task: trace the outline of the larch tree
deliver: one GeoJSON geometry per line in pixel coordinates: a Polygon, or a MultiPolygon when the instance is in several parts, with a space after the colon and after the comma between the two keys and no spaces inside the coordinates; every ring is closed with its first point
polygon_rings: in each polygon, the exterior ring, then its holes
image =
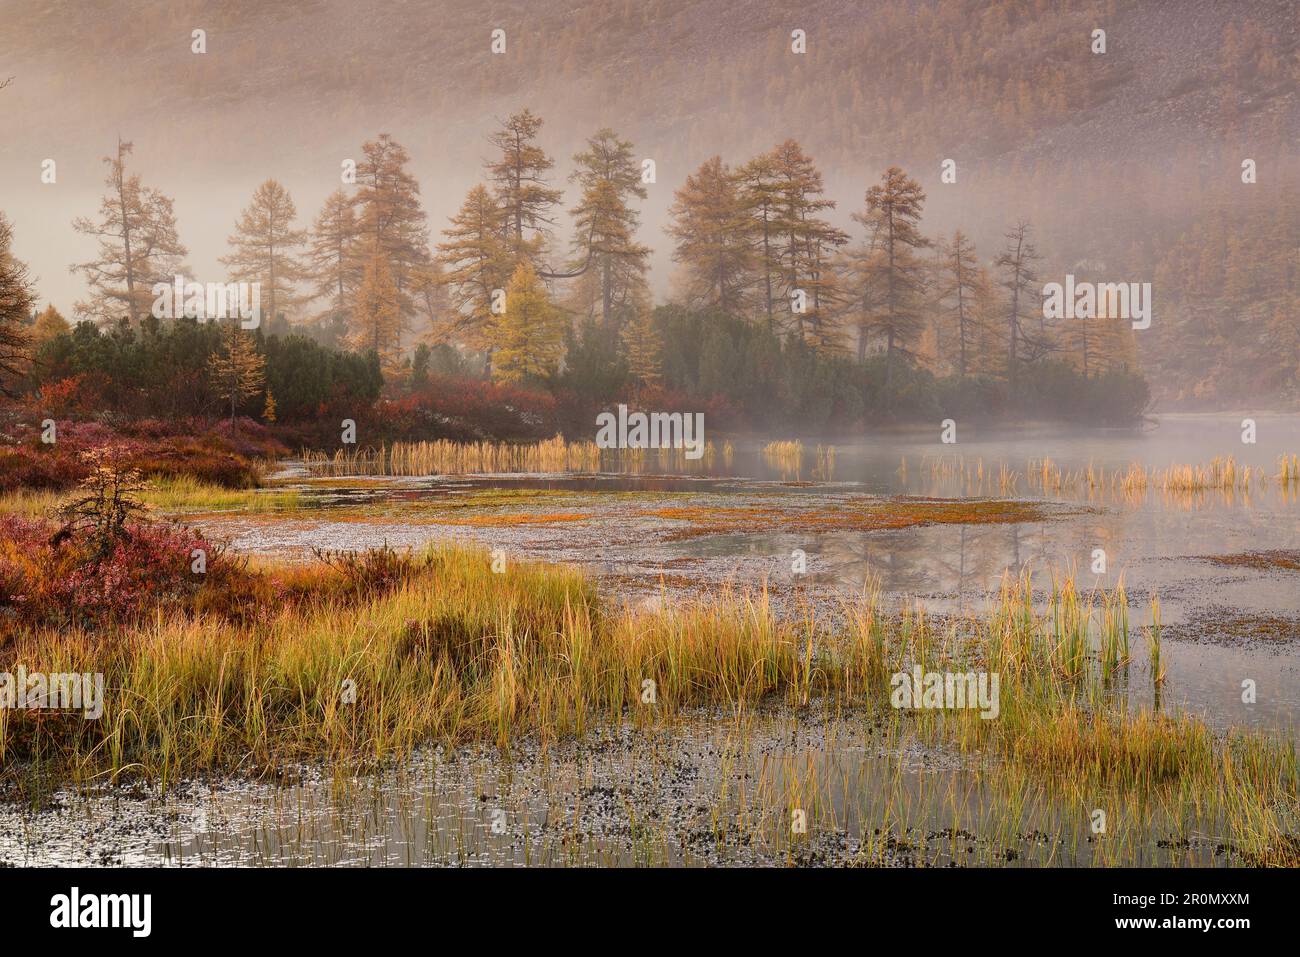
{"type": "Polygon", "coordinates": [[[25,374],[29,357],[29,334],[28,325],[35,302],[28,267],[14,256],[12,250],[13,229],[7,217],[0,211],[0,394],[12,397],[16,391],[15,380],[25,374]]]}
{"type": "Polygon", "coordinates": [[[266,302],[268,321],[274,321],[282,312],[297,303],[296,284],[310,275],[298,258],[298,252],[307,239],[307,231],[294,228],[293,222],[298,214],[289,192],[276,180],[267,180],[257,188],[249,206],[243,210],[234,234],[228,238],[232,253],[218,260],[228,268],[231,281],[261,283],[261,302],[266,302]]]}
{"type": "Polygon", "coordinates": [[[802,326],[805,340],[820,352],[842,351],[845,346],[841,317],[844,294],[833,251],[848,241],[848,235],[824,222],[815,221],[808,231],[805,241],[806,257],[805,276],[802,287],[811,307],[802,326]]]}
{"type": "Polygon", "coordinates": [[[687,178],[684,186],[675,192],[675,201],[669,210],[672,220],[667,230],[677,240],[672,259],[683,266],[687,280],[685,291],[687,303],[695,307],[715,308],[726,314],[740,314],[746,306],[754,284],[756,256],[751,234],[751,214],[744,204],[739,176],[715,155],[687,178]]]}
{"type": "Polygon", "coordinates": [[[230,417],[233,424],[240,404],[261,393],[265,380],[265,357],[258,351],[256,340],[252,334],[241,329],[237,319],[223,320],[222,349],[209,357],[209,374],[215,393],[223,404],[229,403],[230,417]]]}
{"type": "Polygon", "coordinates": [[[589,266],[584,278],[591,277],[588,283],[579,278],[574,305],[589,316],[594,314],[598,305],[601,320],[607,327],[612,323],[616,309],[628,305],[645,284],[645,275],[650,249],[634,239],[640,216],[630,205],[631,197],[646,198],[639,165],[634,157],[630,141],[620,139],[611,129],[603,128],[588,139],[587,149],[573,156],[575,168],[570,178],[581,188],[580,200],[572,210],[575,228],[573,247],[575,258],[574,267],[589,266]]]}
{"type": "Polygon", "coordinates": [[[632,317],[621,330],[621,345],[627,364],[629,376],[641,387],[653,387],[659,385],[663,379],[662,364],[663,343],[655,322],[649,296],[643,293],[637,296],[632,317]]]}
{"type": "Polygon", "coordinates": [[[447,330],[450,308],[448,289],[441,262],[436,257],[428,257],[426,262],[414,270],[411,276],[411,294],[420,323],[419,337],[426,342],[439,342],[444,338],[447,330]]]}
{"type": "Polygon", "coordinates": [[[545,285],[530,262],[524,258],[517,265],[507,288],[505,309],[494,321],[491,332],[495,348],[492,375],[495,381],[509,383],[545,378],[555,373],[563,356],[565,332],[569,323],[563,312],[550,301],[545,285]]]}
{"type": "Polygon", "coordinates": [[[954,340],[955,366],[959,375],[964,377],[972,370],[982,331],[983,317],[977,309],[977,297],[980,281],[979,265],[974,246],[959,228],[950,242],[941,244],[940,250],[938,302],[945,326],[952,334],[954,340]]]}
{"type": "Polygon", "coordinates": [[[35,375],[38,382],[48,370],[41,367],[42,360],[50,357],[41,355],[48,345],[60,336],[67,335],[72,331],[72,327],[52,303],[43,310],[37,314],[30,328],[28,343],[28,359],[23,364],[29,376],[35,375]]]}
{"type": "Polygon", "coordinates": [[[1034,361],[1050,351],[1051,344],[1043,333],[1034,329],[1043,324],[1043,313],[1037,287],[1039,280],[1035,267],[1040,257],[1029,237],[1030,225],[1022,220],[1005,235],[1005,246],[995,261],[1000,284],[1006,293],[1004,320],[1006,332],[1006,373],[1014,394],[1022,361],[1034,361]]]}
{"type": "Polygon", "coordinates": [[[1121,311],[1118,291],[1097,289],[1096,316],[1090,319],[1078,318],[1069,321],[1067,328],[1073,331],[1070,341],[1080,371],[1087,377],[1127,366],[1136,366],[1136,344],[1132,333],[1131,320],[1121,311]]]}
{"type": "Polygon", "coordinates": [[[135,325],[150,313],[153,300],[152,287],[158,283],[172,284],[183,269],[182,261],[187,252],[178,237],[172,200],[157,190],[142,185],[138,175],[126,173],[126,161],[133,144],[119,140],[116,156],[103,158],[109,169],[105,184],[109,189],[101,202],[98,221],[79,216],[73,223],[75,230],[98,239],[97,257],[89,262],[72,266],[72,271],[83,273],[90,287],[90,301],[76,304],[76,312],[80,317],[103,320],[125,316],[135,325]]]}
{"type": "Polygon", "coordinates": [[[769,330],[774,331],[776,326],[775,305],[781,271],[777,242],[777,221],[779,214],[780,184],[776,176],[773,154],[764,153],[745,164],[737,173],[741,186],[740,200],[749,220],[748,234],[754,253],[759,284],[762,288],[764,312],[769,330]]]}
{"type": "Polygon", "coordinates": [[[796,140],[790,139],[777,146],[772,153],[772,175],[777,187],[775,228],[777,233],[776,254],[782,293],[796,333],[800,339],[819,347],[829,347],[837,343],[838,336],[834,326],[834,305],[837,295],[837,278],[831,263],[832,251],[848,241],[847,234],[820,217],[820,213],[835,208],[835,201],[824,197],[823,176],[796,140]]]}
{"type": "Polygon", "coordinates": [[[872,336],[884,336],[886,347],[885,385],[890,386],[896,352],[909,353],[920,337],[925,325],[924,302],[927,285],[927,264],[919,253],[931,243],[921,235],[918,227],[925,196],[920,184],[908,177],[901,168],[892,165],[882,176],[882,182],[867,189],[864,212],[854,214],[854,219],[868,229],[868,244],[857,260],[859,288],[857,297],[860,307],[858,355],[864,357],[866,340],[872,336]]]}
{"type": "Polygon", "coordinates": [[[34,348],[50,341],[60,335],[70,333],[72,328],[68,322],[53,304],[49,305],[37,315],[32,331],[32,343],[34,348]]]}
{"type": "Polygon", "coordinates": [[[357,212],[358,227],[365,240],[367,266],[376,253],[384,259],[393,284],[397,291],[399,308],[405,318],[413,314],[414,306],[410,294],[412,273],[427,264],[428,238],[425,213],[421,205],[419,183],[406,168],[411,159],[406,150],[388,134],[381,134],[378,138],[362,145],[363,159],[357,166],[357,193],[353,199],[357,212]]]}
{"type": "Polygon", "coordinates": [[[471,189],[460,209],[443,232],[445,240],[437,245],[438,257],[443,267],[442,280],[446,286],[450,299],[444,336],[485,351],[490,372],[493,344],[492,337],[494,293],[505,290],[513,269],[513,250],[503,233],[504,215],[486,187],[480,184],[471,189]]]}
{"type": "Polygon", "coordinates": [[[977,374],[996,376],[1007,374],[1005,363],[1006,348],[1002,338],[1003,320],[1003,307],[997,292],[997,285],[987,267],[981,266],[977,271],[974,292],[974,312],[976,333],[974,355],[969,357],[968,371],[977,374]]]}
{"type": "Polygon", "coordinates": [[[555,224],[554,210],[562,198],[562,191],[548,185],[548,174],[555,163],[535,141],[544,121],[526,108],[513,114],[488,138],[500,154],[486,165],[488,176],[494,187],[496,200],[502,215],[502,235],[509,246],[514,260],[526,258],[539,268],[549,232],[555,224]]]}
{"type": "Polygon", "coordinates": [[[353,204],[341,188],[327,198],[308,235],[306,251],[306,265],[315,285],[314,299],[324,300],[326,306],[313,320],[318,323],[331,323],[337,332],[346,329],[356,291],[360,284],[364,265],[359,255],[360,233],[353,204]]]}
{"type": "Polygon", "coordinates": [[[405,327],[400,294],[389,265],[389,260],[377,243],[372,240],[362,282],[355,299],[348,339],[349,344],[358,351],[375,353],[385,374],[393,374],[400,365],[401,340],[405,327]]]}

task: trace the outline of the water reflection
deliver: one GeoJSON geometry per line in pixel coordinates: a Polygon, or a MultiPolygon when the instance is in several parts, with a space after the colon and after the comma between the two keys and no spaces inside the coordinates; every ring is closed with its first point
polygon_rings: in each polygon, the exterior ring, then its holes
{"type": "Polygon", "coordinates": [[[1108,797],[1113,819],[1111,840],[1094,842],[1077,796],[1032,782],[1012,767],[991,774],[917,742],[907,727],[864,713],[834,717],[814,711],[796,718],[785,713],[750,715],[740,722],[699,714],[662,728],[606,730],[546,748],[522,741],[508,755],[480,746],[420,751],[400,767],[369,777],[334,779],[309,770],[292,786],[229,781],[214,787],[188,783],[164,795],[69,798],[60,809],[35,814],[0,806],[0,859],[9,863],[241,866],[590,866],[603,865],[868,864],[889,866],[1202,865],[1251,862],[1217,836],[1227,830],[1218,814],[1170,795],[1141,799],[1108,797]],[[790,824],[794,811],[802,812],[806,830],[797,833],[790,824]]]}

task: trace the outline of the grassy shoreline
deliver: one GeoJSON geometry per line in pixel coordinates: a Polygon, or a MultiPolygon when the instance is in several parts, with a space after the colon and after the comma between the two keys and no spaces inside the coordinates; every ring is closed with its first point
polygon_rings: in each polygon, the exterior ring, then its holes
{"type": "MultiPolygon", "coordinates": [[[[1196,717],[1132,711],[1117,691],[1134,666],[1124,594],[1079,595],[1068,581],[1055,586],[1046,612],[1034,611],[1028,581],[1008,581],[996,609],[984,619],[939,624],[918,611],[890,616],[872,596],[845,605],[845,625],[831,630],[809,614],[792,619],[776,615],[763,593],[722,592],[702,602],[639,611],[603,602],[590,580],[571,568],[512,562],[499,575],[483,550],[440,545],[415,556],[376,559],[381,575],[358,559],[307,569],[266,566],[246,571],[262,590],[292,578],[284,599],[263,603],[255,616],[154,610],[138,622],[92,630],[44,629],[20,636],[1,651],[0,668],[50,672],[103,672],[106,710],[98,722],[63,713],[0,710],[0,776],[10,797],[29,800],[58,785],[89,787],[143,778],[163,786],[206,772],[271,774],[298,761],[362,770],[399,760],[423,743],[491,742],[505,748],[522,733],[550,741],[618,723],[648,726],[702,706],[735,716],[777,701],[793,708],[876,715],[990,773],[1022,774],[1053,793],[1095,801],[1108,794],[1136,800],[1187,798],[1229,822],[1233,840],[1260,863],[1298,863],[1295,749],[1285,735],[1249,732],[1215,733],[1196,717]],[[889,707],[891,675],[919,665],[926,671],[987,671],[1001,674],[1001,714],[989,721],[970,709],[902,711],[889,707]]],[[[1145,656],[1158,661],[1159,635],[1148,635],[1145,656]]]]}
{"type": "MultiPolygon", "coordinates": [[[[300,507],[303,498],[296,489],[260,488],[231,488],[187,476],[151,479],[139,493],[139,501],[149,509],[170,514],[189,512],[232,510],[254,513],[285,510],[300,507]]],[[[0,514],[10,514],[28,518],[39,518],[56,513],[75,493],[65,490],[24,489],[0,494],[0,514]]]]}

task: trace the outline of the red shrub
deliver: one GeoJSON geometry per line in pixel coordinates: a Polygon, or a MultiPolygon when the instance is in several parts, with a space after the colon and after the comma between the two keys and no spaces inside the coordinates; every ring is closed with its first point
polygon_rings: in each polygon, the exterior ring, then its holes
{"type": "Polygon", "coordinates": [[[133,524],[105,557],[97,558],[88,534],[79,532],[60,539],[55,524],[7,516],[0,518],[0,636],[28,626],[89,627],[136,619],[153,608],[170,605],[192,608],[206,589],[229,590],[233,581],[246,576],[243,567],[193,530],[159,525],[133,524]],[[202,575],[191,571],[196,548],[204,551],[206,567],[202,575]]]}
{"type": "Polygon", "coordinates": [[[100,422],[56,421],[56,442],[48,444],[41,441],[40,429],[29,421],[15,424],[7,444],[0,438],[0,492],[26,488],[59,490],[73,487],[87,472],[79,458],[82,451],[112,446],[123,449],[129,464],[146,476],[174,477],[187,476],[228,487],[252,487],[259,481],[259,468],[254,460],[287,454],[287,449],[257,424],[243,419],[238,429],[214,429],[196,434],[183,431],[185,423],[170,426],[157,420],[143,420],[118,430],[100,422]]]}
{"type": "Polygon", "coordinates": [[[379,402],[374,411],[376,432],[389,440],[423,440],[443,438],[462,441],[493,440],[539,440],[549,438],[558,431],[555,400],[550,394],[486,381],[481,379],[439,376],[432,378],[427,388],[406,398],[379,402]]]}
{"type": "Polygon", "coordinates": [[[26,403],[32,414],[40,416],[64,416],[76,413],[83,413],[95,408],[96,392],[83,375],[75,375],[59,380],[43,384],[38,393],[28,399],[26,403]]]}
{"type": "Polygon", "coordinates": [[[24,444],[0,447],[0,491],[7,492],[25,488],[41,490],[57,490],[70,487],[86,476],[86,469],[72,448],[24,444]]]}

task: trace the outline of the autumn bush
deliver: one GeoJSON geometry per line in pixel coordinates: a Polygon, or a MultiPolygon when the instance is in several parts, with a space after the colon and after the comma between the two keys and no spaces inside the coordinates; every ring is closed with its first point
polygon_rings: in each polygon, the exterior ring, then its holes
{"type": "Polygon", "coordinates": [[[381,401],[373,410],[375,430],[386,441],[449,439],[455,441],[538,441],[552,437],[557,431],[556,402],[550,393],[468,377],[431,376],[426,387],[402,399],[381,401]]]}
{"type": "Polygon", "coordinates": [[[236,570],[235,563],[195,532],[181,528],[134,523],[104,550],[92,529],[81,529],[60,539],[58,523],[6,516],[0,519],[0,636],[9,636],[19,629],[45,626],[66,627],[99,627],[109,623],[135,621],[152,608],[169,605],[194,606],[199,591],[223,584],[236,570]],[[200,576],[191,571],[193,551],[202,548],[207,554],[206,573],[200,576]]]}
{"type": "Polygon", "coordinates": [[[0,446],[0,491],[8,492],[22,489],[45,490],[58,490],[70,487],[84,477],[85,472],[75,455],[50,451],[29,444],[0,446]]]}
{"type": "Polygon", "coordinates": [[[166,423],[153,418],[133,422],[55,421],[54,443],[42,442],[42,428],[28,419],[9,420],[0,435],[0,492],[24,489],[70,489],[88,474],[81,457],[88,450],[113,447],[145,478],[188,477],[225,487],[244,488],[258,485],[262,462],[287,454],[287,447],[260,424],[244,419],[207,428],[196,422],[166,423]]]}
{"type": "Polygon", "coordinates": [[[68,527],[58,522],[5,516],[0,517],[0,648],[17,635],[47,628],[83,629],[94,634],[111,635],[118,628],[138,624],[160,613],[168,617],[203,618],[246,626],[266,620],[288,609],[314,607],[329,603],[358,604],[390,592],[428,571],[429,558],[383,547],[358,554],[321,552],[317,563],[261,571],[193,529],[162,523],[130,522],[106,549],[92,527],[68,527]]]}

